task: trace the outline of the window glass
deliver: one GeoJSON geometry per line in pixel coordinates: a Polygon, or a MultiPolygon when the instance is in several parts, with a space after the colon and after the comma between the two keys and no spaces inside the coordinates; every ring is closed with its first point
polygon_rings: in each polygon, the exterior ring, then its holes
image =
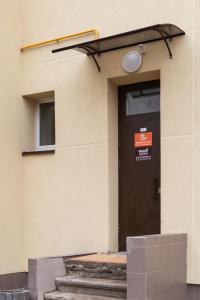
{"type": "Polygon", "coordinates": [[[50,145],[54,145],[55,143],[55,115],[54,102],[50,102],[48,103],[41,103],[40,106],[40,146],[50,145]]]}
{"type": "Polygon", "coordinates": [[[156,112],[160,111],[160,89],[158,88],[150,88],[152,89],[136,90],[128,92],[127,91],[126,98],[126,114],[129,115],[133,115],[147,113],[156,112]]]}

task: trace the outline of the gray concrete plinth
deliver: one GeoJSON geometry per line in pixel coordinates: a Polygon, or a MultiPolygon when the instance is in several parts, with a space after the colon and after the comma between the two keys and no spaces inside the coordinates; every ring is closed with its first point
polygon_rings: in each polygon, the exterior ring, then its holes
{"type": "Polygon", "coordinates": [[[187,300],[186,270],[187,270],[186,264],[187,248],[187,234],[172,234],[164,235],[160,235],[155,235],[132,237],[127,238],[127,294],[128,300],[187,300]]]}

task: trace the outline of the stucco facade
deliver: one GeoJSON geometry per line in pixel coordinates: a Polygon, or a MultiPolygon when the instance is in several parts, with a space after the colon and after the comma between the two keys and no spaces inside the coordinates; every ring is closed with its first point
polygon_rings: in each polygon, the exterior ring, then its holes
{"type": "MultiPolygon", "coordinates": [[[[117,250],[118,228],[118,153],[117,122],[117,86],[125,84],[161,78],[161,233],[188,233],[188,283],[200,284],[200,262],[199,205],[200,191],[199,187],[200,171],[200,107],[199,103],[200,89],[200,5],[198,0],[174,0],[128,1],[124,4],[121,0],[98,1],[65,1],[33,0],[15,1],[11,4],[3,3],[2,17],[6,24],[1,30],[3,38],[12,37],[1,49],[3,59],[1,72],[2,98],[1,120],[2,124],[1,175],[2,210],[1,227],[4,246],[1,251],[0,269],[2,274],[25,270],[28,257],[69,254],[73,252],[117,250]],[[72,50],[55,54],[50,51],[62,45],[71,45],[74,41],[63,42],[59,45],[53,44],[20,53],[19,48],[23,45],[64,35],[93,27],[98,29],[101,37],[136,29],[159,23],[173,23],[187,32],[185,36],[174,39],[170,44],[173,54],[173,59],[169,59],[165,44],[161,42],[147,44],[142,66],[138,72],[128,76],[122,69],[122,58],[131,48],[104,53],[99,59],[103,72],[98,73],[91,59],[72,50]],[[24,97],[51,91],[55,92],[56,140],[56,149],[55,154],[20,156],[23,150],[32,146],[34,132],[32,108],[24,97]]],[[[92,38],[84,36],[84,40],[92,38]]]]}
{"type": "Polygon", "coordinates": [[[1,80],[0,84],[1,90],[1,106],[0,117],[2,142],[0,164],[1,164],[0,177],[1,184],[0,193],[0,209],[1,213],[0,224],[0,234],[2,238],[1,242],[0,253],[1,258],[0,263],[0,273],[2,274],[20,271],[24,269],[24,257],[25,253],[24,249],[23,224],[24,207],[23,204],[23,161],[21,155],[19,155],[22,141],[22,134],[20,126],[16,126],[19,122],[21,113],[20,74],[20,59],[19,50],[22,32],[21,21],[21,1],[13,1],[11,6],[7,1],[1,1],[2,8],[0,13],[0,17],[3,25],[0,31],[2,43],[0,52],[1,68],[1,80]]]}

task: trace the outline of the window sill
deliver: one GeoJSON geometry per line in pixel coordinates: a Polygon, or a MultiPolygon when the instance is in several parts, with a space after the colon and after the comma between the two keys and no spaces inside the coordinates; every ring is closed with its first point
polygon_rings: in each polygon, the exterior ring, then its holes
{"type": "Polygon", "coordinates": [[[23,151],[22,154],[22,156],[35,155],[40,155],[49,154],[53,154],[55,153],[55,149],[48,149],[40,150],[36,149],[38,150],[27,151],[23,151]]]}

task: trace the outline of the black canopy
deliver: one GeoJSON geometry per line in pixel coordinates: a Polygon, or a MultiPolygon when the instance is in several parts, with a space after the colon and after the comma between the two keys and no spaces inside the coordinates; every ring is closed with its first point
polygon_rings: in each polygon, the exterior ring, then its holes
{"type": "MultiPolygon", "coordinates": [[[[172,57],[172,53],[169,46],[168,41],[175,37],[180,36],[186,34],[183,30],[176,26],[172,24],[159,24],[151,26],[119,34],[90,41],[61,48],[56,49],[51,52],[53,53],[73,49],[88,55],[92,55],[93,59],[95,54],[100,54],[105,52],[119,49],[132,46],[163,40],[165,43],[169,52],[170,59],[172,57]]],[[[97,63],[96,60],[95,58],[95,63],[97,63]]]]}

